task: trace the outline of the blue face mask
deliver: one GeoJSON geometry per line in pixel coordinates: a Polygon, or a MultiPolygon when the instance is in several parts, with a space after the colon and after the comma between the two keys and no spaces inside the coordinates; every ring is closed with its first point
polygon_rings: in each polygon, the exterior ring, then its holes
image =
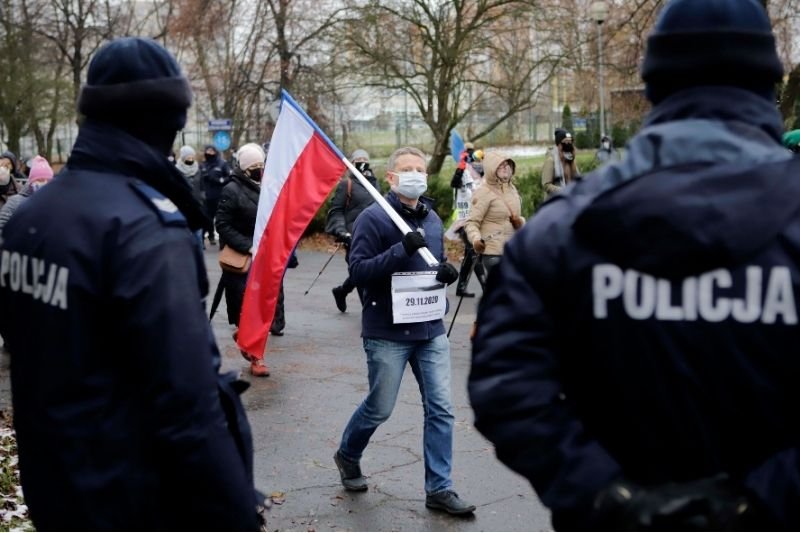
{"type": "Polygon", "coordinates": [[[427,189],[427,178],[426,174],[416,171],[393,173],[398,176],[398,185],[392,186],[392,190],[398,194],[407,198],[417,200],[427,189]]]}

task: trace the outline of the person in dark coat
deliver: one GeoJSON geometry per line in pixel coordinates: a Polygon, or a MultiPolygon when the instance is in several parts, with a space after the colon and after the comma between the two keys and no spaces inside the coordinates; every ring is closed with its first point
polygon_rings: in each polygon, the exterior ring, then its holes
{"type": "Polygon", "coordinates": [[[207,221],[185,181],[167,157],[176,134],[184,125],[192,91],[173,56],[153,40],[123,37],[104,46],[92,57],[77,108],[85,117],[64,172],[25,202],[7,224],[0,257],[0,331],[10,342],[12,395],[22,488],[36,530],[258,530],[256,491],[253,486],[251,433],[232,374],[219,375],[220,356],[202,304],[208,287],[202,253],[191,232],[207,221]]]}
{"type": "Polygon", "coordinates": [[[202,181],[202,189],[205,195],[206,212],[211,222],[207,229],[210,244],[216,244],[216,240],[214,232],[216,214],[221,197],[224,188],[230,180],[231,170],[230,166],[220,155],[216,148],[212,145],[207,145],[204,150],[204,160],[201,165],[202,181]]]}
{"type": "MultiPolygon", "coordinates": [[[[237,153],[237,164],[230,182],[223,191],[218,210],[217,229],[220,236],[220,247],[229,246],[241,254],[253,254],[253,241],[261,184],[265,162],[265,153],[259,144],[249,143],[242,146],[237,153]]],[[[221,282],[225,288],[226,304],[229,324],[238,327],[249,273],[240,273],[223,271],[221,282]]],[[[284,296],[283,286],[281,285],[275,314],[270,330],[271,334],[281,336],[285,327],[284,296]]],[[[270,372],[263,360],[264,354],[248,354],[242,350],[242,354],[251,364],[251,375],[263,377],[269,376],[270,372]]]]}
{"type": "Polygon", "coordinates": [[[602,136],[600,146],[596,152],[595,159],[598,163],[598,166],[607,163],[617,161],[620,159],[619,153],[614,146],[612,140],[609,136],[602,136]]]}
{"type": "MultiPolygon", "coordinates": [[[[345,259],[348,266],[352,234],[353,224],[361,212],[375,201],[369,192],[353,174],[349,173],[338,184],[331,203],[326,222],[326,232],[336,238],[337,242],[343,243],[346,250],[345,259]]],[[[369,165],[369,155],[364,149],[357,149],[352,154],[351,161],[373,187],[377,188],[377,180],[369,165]]],[[[333,287],[332,291],[337,308],[342,312],[346,312],[347,306],[346,301],[347,295],[356,288],[349,275],[340,286],[333,287]]]]}
{"type": "Polygon", "coordinates": [[[796,424],[800,371],[797,297],[800,284],[800,180],[800,161],[781,146],[782,120],[775,104],[774,89],[783,72],[766,11],[756,0],[673,0],[665,5],[649,38],[642,71],[647,96],[654,106],[641,131],[629,141],[624,161],[609,164],[546,203],[506,247],[503,262],[493,271],[479,311],[469,388],[477,428],[494,443],[499,459],[528,479],[551,514],[556,530],[797,530],[800,526],[800,442],[796,424]]]}

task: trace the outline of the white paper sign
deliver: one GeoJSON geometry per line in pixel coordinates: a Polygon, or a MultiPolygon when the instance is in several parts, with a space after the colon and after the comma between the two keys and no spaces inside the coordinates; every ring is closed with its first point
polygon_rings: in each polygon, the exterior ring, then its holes
{"type": "Polygon", "coordinates": [[[421,272],[400,272],[392,275],[392,300],[393,322],[397,324],[423,322],[440,319],[444,316],[446,309],[446,288],[444,284],[436,280],[436,271],[425,271],[421,272]]]}

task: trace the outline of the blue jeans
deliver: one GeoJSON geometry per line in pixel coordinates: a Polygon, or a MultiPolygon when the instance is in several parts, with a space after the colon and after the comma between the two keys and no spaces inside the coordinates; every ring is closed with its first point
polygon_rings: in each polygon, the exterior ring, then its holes
{"type": "Polygon", "coordinates": [[[367,355],[368,375],[370,389],[366,398],[353,414],[344,431],[339,451],[347,460],[359,461],[373,433],[392,413],[406,365],[408,362],[419,385],[424,411],[424,426],[423,437],[425,472],[425,488],[427,495],[452,488],[451,473],[454,416],[451,398],[451,377],[449,343],[445,334],[426,341],[395,341],[376,339],[364,339],[363,344],[367,355]]]}

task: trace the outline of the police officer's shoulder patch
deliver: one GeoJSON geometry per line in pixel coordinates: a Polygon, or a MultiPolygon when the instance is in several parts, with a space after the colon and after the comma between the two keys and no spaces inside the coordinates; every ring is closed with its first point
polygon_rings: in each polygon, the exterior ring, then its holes
{"type": "Polygon", "coordinates": [[[182,226],[187,225],[187,221],[176,205],[168,198],[154,188],[139,180],[135,180],[129,183],[136,193],[157,213],[163,224],[167,225],[182,226]]]}

